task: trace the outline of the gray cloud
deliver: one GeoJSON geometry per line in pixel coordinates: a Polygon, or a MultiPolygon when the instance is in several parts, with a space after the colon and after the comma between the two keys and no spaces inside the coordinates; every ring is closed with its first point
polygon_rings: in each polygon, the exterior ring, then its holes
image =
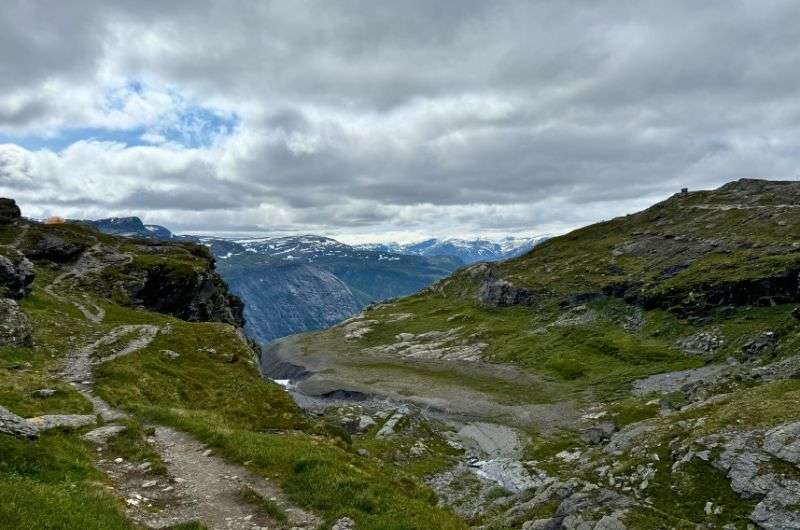
{"type": "Polygon", "coordinates": [[[303,1],[299,2],[100,2],[59,3],[18,0],[8,4],[0,15],[0,131],[10,143],[0,147],[0,193],[16,195],[35,214],[66,209],[75,216],[146,212],[149,220],[192,229],[221,230],[251,227],[362,235],[406,230],[450,233],[563,229],[630,211],[687,186],[699,189],[744,176],[796,178],[800,124],[800,49],[796,44],[800,5],[793,1],[689,2],[450,2],[303,1]],[[201,149],[163,144],[147,148],[85,142],[60,152],[13,147],[17,134],[46,137],[69,127],[148,128],[171,116],[172,92],[193,104],[237,115],[236,131],[201,149]],[[110,107],[104,96],[135,80],[147,88],[120,109],[110,107]]]}

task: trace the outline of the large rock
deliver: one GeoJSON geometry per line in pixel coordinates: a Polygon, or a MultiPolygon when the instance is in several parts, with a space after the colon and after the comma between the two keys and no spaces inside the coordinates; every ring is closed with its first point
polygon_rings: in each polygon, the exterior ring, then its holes
{"type": "Polygon", "coordinates": [[[478,302],[482,305],[490,307],[508,307],[518,305],[530,305],[534,303],[535,299],[534,293],[525,288],[515,286],[507,280],[487,278],[481,285],[477,295],[478,302]]]}
{"type": "Polygon", "coordinates": [[[75,429],[94,424],[97,422],[97,417],[93,415],[61,414],[53,414],[35,417],[28,419],[28,423],[40,431],[43,431],[58,428],[66,428],[75,429]]]}
{"type": "Polygon", "coordinates": [[[28,347],[32,346],[32,330],[28,319],[15,301],[7,298],[0,298],[0,346],[21,346],[28,347]]]}
{"type": "Polygon", "coordinates": [[[7,224],[15,221],[21,218],[21,211],[13,199],[7,198],[0,198],[0,224],[7,224]]]}
{"type": "Polygon", "coordinates": [[[34,269],[32,263],[23,257],[15,262],[4,256],[0,255],[0,295],[18,299],[22,298],[27,295],[29,286],[32,282],[34,278],[34,269]]]}
{"type": "Polygon", "coordinates": [[[796,422],[778,426],[768,431],[764,434],[763,445],[764,450],[776,457],[795,464],[800,464],[800,422],[796,422]]]}
{"type": "Polygon", "coordinates": [[[30,259],[48,261],[56,263],[69,263],[75,261],[88,247],[87,242],[68,237],[68,234],[61,234],[55,231],[47,231],[39,235],[24,251],[25,255],[30,259]]]}
{"type": "Polygon", "coordinates": [[[0,406],[0,433],[7,434],[21,438],[34,439],[38,437],[38,429],[23,418],[0,406]]]}

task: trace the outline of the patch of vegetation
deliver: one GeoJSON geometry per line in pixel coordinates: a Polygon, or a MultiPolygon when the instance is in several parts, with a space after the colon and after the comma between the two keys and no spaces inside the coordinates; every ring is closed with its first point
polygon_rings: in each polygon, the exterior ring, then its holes
{"type": "Polygon", "coordinates": [[[712,524],[717,527],[748,520],[749,515],[758,501],[754,499],[741,499],[731,488],[730,483],[724,472],[718,470],[706,462],[696,459],[681,466],[679,471],[673,473],[671,469],[672,463],[668,447],[664,444],[655,451],[661,458],[656,464],[656,472],[647,490],[647,494],[652,501],[652,509],[639,509],[631,511],[625,521],[629,527],[647,530],[664,528],[665,519],[672,526],[680,527],[687,526],[693,527],[697,524],[712,524]],[[711,502],[714,507],[720,507],[720,513],[705,514],[706,502],[711,502]]]}
{"type": "Polygon", "coordinates": [[[146,437],[154,434],[153,429],[144,427],[138,422],[134,420],[122,420],[117,422],[126,426],[125,430],[109,439],[107,446],[107,455],[114,457],[120,457],[130,462],[141,464],[146,462],[150,464],[148,471],[153,474],[162,475],[167,474],[167,467],[160,457],[146,441],[146,437]]]}
{"type": "Polygon", "coordinates": [[[611,417],[619,429],[629,424],[634,423],[651,418],[657,415],[660,408],[658,404],[648,404],[638,399],[631,398],[612,403],[607,407],[611,417]]]}
{"type": "Polygon", "coordinates": [[[78,433],[44,433],[37,441],[20,440],[4,435],[0,436],[0,527],[30,530],[71,528],[82,528],[96,530],[138,528],[125,518],[118,500],[108,494],[102,484],[102,475],[93,467],[91,451],[78,437],[78,433]]]}
{"type": "Polygon", "coordinates": [[[243,501],[258,507],[262,515],[270,518],[283,526],[288,520],[286,512],[276,503],[270,499],[263,497],[248,487],[244,487],[239,493],[240,497],[243,501]]]}

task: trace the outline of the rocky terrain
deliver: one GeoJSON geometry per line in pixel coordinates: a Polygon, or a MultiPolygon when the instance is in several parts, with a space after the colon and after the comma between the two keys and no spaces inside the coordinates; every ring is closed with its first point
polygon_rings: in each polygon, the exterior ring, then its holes
{"type": "Polygon", "coordinates": [[[302,407],[345,427],[366,457],[401,466],[425,480],[436,493],[441,505],[455,510],[471,527],[537,529],[800,528],[798,436],[800,427],[800,183],[744,179],[711,191],[680,193],[644,211],[594,225],[545,241],[522,257],[499,263],[481,263],[461,270],[413,296],[371,306],[358,315],[328,330],[282,339],[263,351],[262,370],[288,388],[302,407]]]}
{"type": "Polygon", "coordinates": [[[146,240],[108,235],[75,223],[41,224],[24,218],[12,200],[0,199],[0,417],[0,528],[27,529],[59,528],[110,529],[170,528],[175,529],[241,529],[392,528],[398,520],[408,528],[463,528],[463,524],[450,510],[439,507],[430,488],[417,476],[397,466],[385,466],[360,454],[347,430],[325,418],[302,411],[279,385],[261,379],[257,366],[259,353],[242,333],[242,306],[215,270],[214,259],[206,247],[185,241],[146,240]]]}

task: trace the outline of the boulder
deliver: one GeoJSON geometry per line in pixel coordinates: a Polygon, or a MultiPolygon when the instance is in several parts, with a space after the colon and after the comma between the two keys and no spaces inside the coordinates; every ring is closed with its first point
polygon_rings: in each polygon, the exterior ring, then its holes
{"type": "Polygon", "coordinates": [[[32,330],[28,318],[22,311],[14,300],[7,298],[0,298],[0,346],[8,346],[29,347],[33,345],[32,336],[32,330]]]}
{"type": "Polygon", "coordinates": [[[96,444],[102,444],[107,442],[111,438],[116,436],[126,430],[127,426],[112,424],[99,427],[83,435],[83,438],[96,444]]]}
{"type": "Polygon", "coordinates": [[[535,294],[528,289],[516,286],[506,280],[487,278],[480,286],[477,296],[478,302],[482,305],[489,307],[508,307],[518,305],[532,305],[535,300],[535,294]]]}
{"type": "Polygon", "coordinates": [[[24,257],[15,263],[7,257],[0,255],[0,295],[16,299],[20,299],[27,295],[28,291],[28,287],[32,282],[34,278],[34,271],[33,264],[24,257]]]}
{"type": "Polygon", "coordinates": [[[7,198],[0,198],[0,224],[9,224],[21,218],[21,211],[13,199],[7,198]]]}
{"type": "Polygon", "coordinates": [[[52,415],[45,415],[28,419],[28,423],[35,427],[40,431],[48,430],[56,428],[78,428],[93,424],[97,422],[97,417],[94,415],[55,414],[54,414],[52,415]]]}
{"type": "Polygon", "coordinates": [[[0,433],[7,434],[20,438],[33,439],[38,438],[38,429],[23,418],[20,417],[1,406],[0,407],[0,433]]]}
{"type": "Polygon", "coordinates": [[[581,434],[581,438],[588,443],[595,445],[598,445],[609,441],[612,435],[618,430],[616,424],[613,422],[609,421],[607,422],[602,422],[586,429],[581,434]]]}

